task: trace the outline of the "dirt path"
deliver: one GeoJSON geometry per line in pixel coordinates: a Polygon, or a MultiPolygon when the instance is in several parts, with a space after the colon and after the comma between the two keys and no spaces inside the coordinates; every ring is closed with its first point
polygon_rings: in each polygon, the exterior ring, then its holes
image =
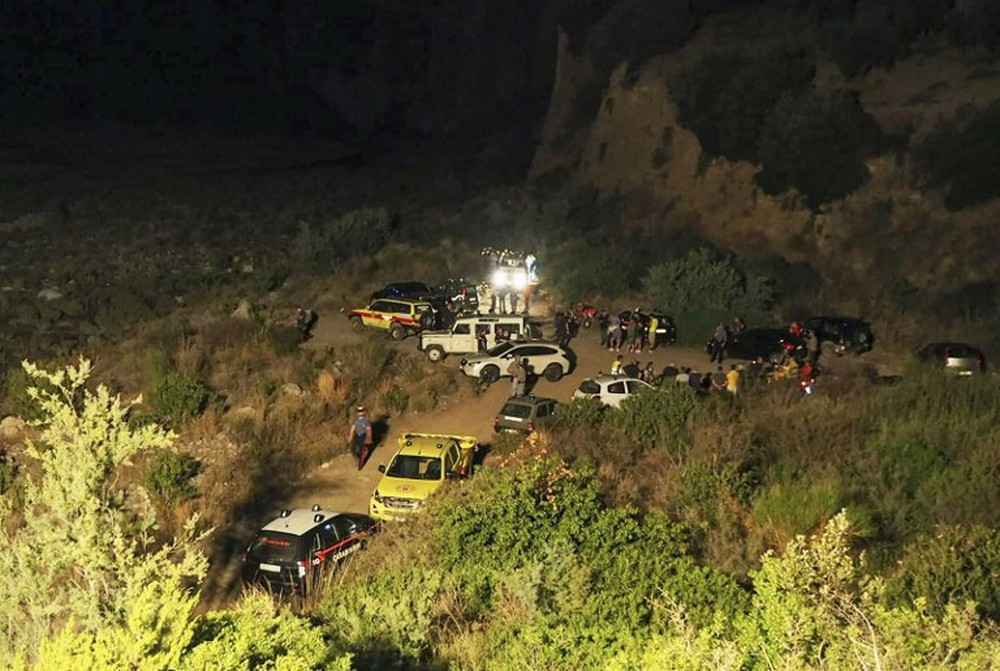
{"type": "MultiPolygon", "coordinates": [[[[367,513],[369,499],[380,477],[377,465],[386,463],[394,453],[398,435],[405,432],[454,433],[477,436],[482,444],[488,444],[493,440],[492,421],[510,394],[510,381],[501,380],[477,396],[459,400],[449,399],[435,412],[423,414],[407,413],[389,420],[388,429],[360,473],[350,454],[336,456],[270,506],[272,513],[283,508],[300,508],[320,504],[323,508],[345,512],[367,513]]],[[[532,393],[568,402],[582,380],[608,370],[616,355],[600,346],[598,329],[583,329],[570,345],[577,357],[577,367],[556,384],[540,378],[532,393]]],[[[213,570],[205,590],[205,603],[212,607],[224,605],[238,594],[240,552],[256,529],[268,520],[263,517],[243,523],[239,528],[227,530],[217,557],[224,557],[213,570]]],[[[319,309],[320,318],[308,347],[318,349],[361,342],[364,338],[385,338],[377,331],[354,332],[337,306],[321,305],[319,309]]],[[[669,364],[704,372],[712,369],[704,352],[697,348],[668,346],[636,355],[625,354],[625,362],[635,359],[643,365],[652,360],[657,371],[669,364]]],[[[858,359],[850,358],[831,360],[831,368],[843,369],[858,364],[858,359]]],[[[416,338],[410,338],[392,346],[416,353],[416,338]]],[[[460,356],[446,358],[440,365],[457,366],[460,356]]],[[[541,305],[536,317],[543,317],[541,305]]],[[[546,334],[551,334],[551,327],[546,327],[546,334]]]]}

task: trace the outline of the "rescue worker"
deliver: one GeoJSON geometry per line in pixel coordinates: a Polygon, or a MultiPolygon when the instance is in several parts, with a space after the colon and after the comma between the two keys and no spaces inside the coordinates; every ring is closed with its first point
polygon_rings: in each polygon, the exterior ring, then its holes
{"type": "Polygon", "coordinates": [[[620,354],[618,354],[612,364],[610,368],[610,375],[615,376],[621,375],[623,367],[623,356],[620,354]]]}
{"type": "Polygon", "coordinates": [[[371,446],[373,442],[373,435],[372,424],[368,418],[366,409],[362,405],[356,408],[356,417],[350,428],[349,437],[352,453],[358,461],[358,471],[364,465],[361,461],[362,452],[371,446]]]}
{"type": "Polygon", "coordinates": [[[726,391],[735,396],[739,395],[741,380],[741,372],[734,363],[732,364],[730,369],[726,375],[726,391]]]}
{"type": "Polygon", "coordinates": [[[710,341],[710,361],[714,363],[717,362],[721,364],[723,362],[726,348],[728,344],[728,331],[723,323],[719,323],[714,332],[710,341]]]}
{"type": "Polygon", "coordinates": [[[659,320],[655,315],[651,315],[648,330],[648,339],[650,350],[655,350],[657,346],[657,331],[659,324],[659,320]]]}

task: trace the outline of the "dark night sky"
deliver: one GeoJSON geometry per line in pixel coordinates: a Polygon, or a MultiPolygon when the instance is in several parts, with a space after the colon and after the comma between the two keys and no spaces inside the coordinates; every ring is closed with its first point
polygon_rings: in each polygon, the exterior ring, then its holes
{"type": "MultiPolygon", "coordinates": [[[[567,29],[576,49],[587,49],[599,64],[636,60],[680,46],[705,15],[734,7],[765,6],[809,13],[819,21],[887,22],[916,32],[938,25],[957,0],[471,0],[363,0],[356,2],[323,0],[191,0],[167,3],[149,0],[16,0],[0,4],[0,25],[8,37],[0,43],[0,108],[7,124],[65,119],[212,125],[232,129],[279,128],[311,132],[370,131],[387,128],[445,135],[536,122],[544,111],[553,75],[557,24],[567,29]]],[[[965,0],[964,5],[979,6],[979,0],[965,0]]]]}

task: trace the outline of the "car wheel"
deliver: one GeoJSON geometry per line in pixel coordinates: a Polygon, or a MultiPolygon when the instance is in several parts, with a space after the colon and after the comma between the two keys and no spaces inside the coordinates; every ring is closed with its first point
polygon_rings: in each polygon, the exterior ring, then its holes
{"type": "Polygon", "coordinates": [[[405,328],[399,324],[395,324],[390,327],[390,331],[389,333],[391,338],[396,341],[400,341],[404,339],[407,333],[405,328]]]}
{"type": "Polygon", "coordinates": [[[350,322],[353,330],[358,331],[362,330],[363,326],[364,326],[362,318],[356,316],[350,318],[350,322]]]}
{"type": "Polygon", "coordinates": [[[500,371],[498,367],[494,365],[490,365],[483,368],[480,373],[480,377],[481,381],[487,384],[491,384],[499,380],[500,376],[500,371]]]}
{"type": "Polygon", "coordinates": [[[546,379],[551,382],[558,382],[562,378],[563,374],[562,367],[557,364],[551,364],[546,367],[543,374],[546,379]]]}
{"type": "Polygon", "coordinates": [[[427,356],[430,361],[436,363],[442,361],[445,356],[444,350],[439,346],[431,346],[427,348],[426,353],[427,356]]]}

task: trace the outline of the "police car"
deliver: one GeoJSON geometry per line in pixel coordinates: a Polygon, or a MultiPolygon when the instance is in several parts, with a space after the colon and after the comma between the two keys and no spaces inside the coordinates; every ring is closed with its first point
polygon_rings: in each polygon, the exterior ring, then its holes
{"type": "Polygon", "coordinates": [[[277,592],[306,593],[326,568],[331,568],[341,560],[365,547],[367,539],[379,530],[379,524],[364,514],[331,512],[315,505],[310,509],[284,510],[274,519],[261,529],[246,550],[243,560],[243,578],[248,583],[262,584],[277,592]]]}

